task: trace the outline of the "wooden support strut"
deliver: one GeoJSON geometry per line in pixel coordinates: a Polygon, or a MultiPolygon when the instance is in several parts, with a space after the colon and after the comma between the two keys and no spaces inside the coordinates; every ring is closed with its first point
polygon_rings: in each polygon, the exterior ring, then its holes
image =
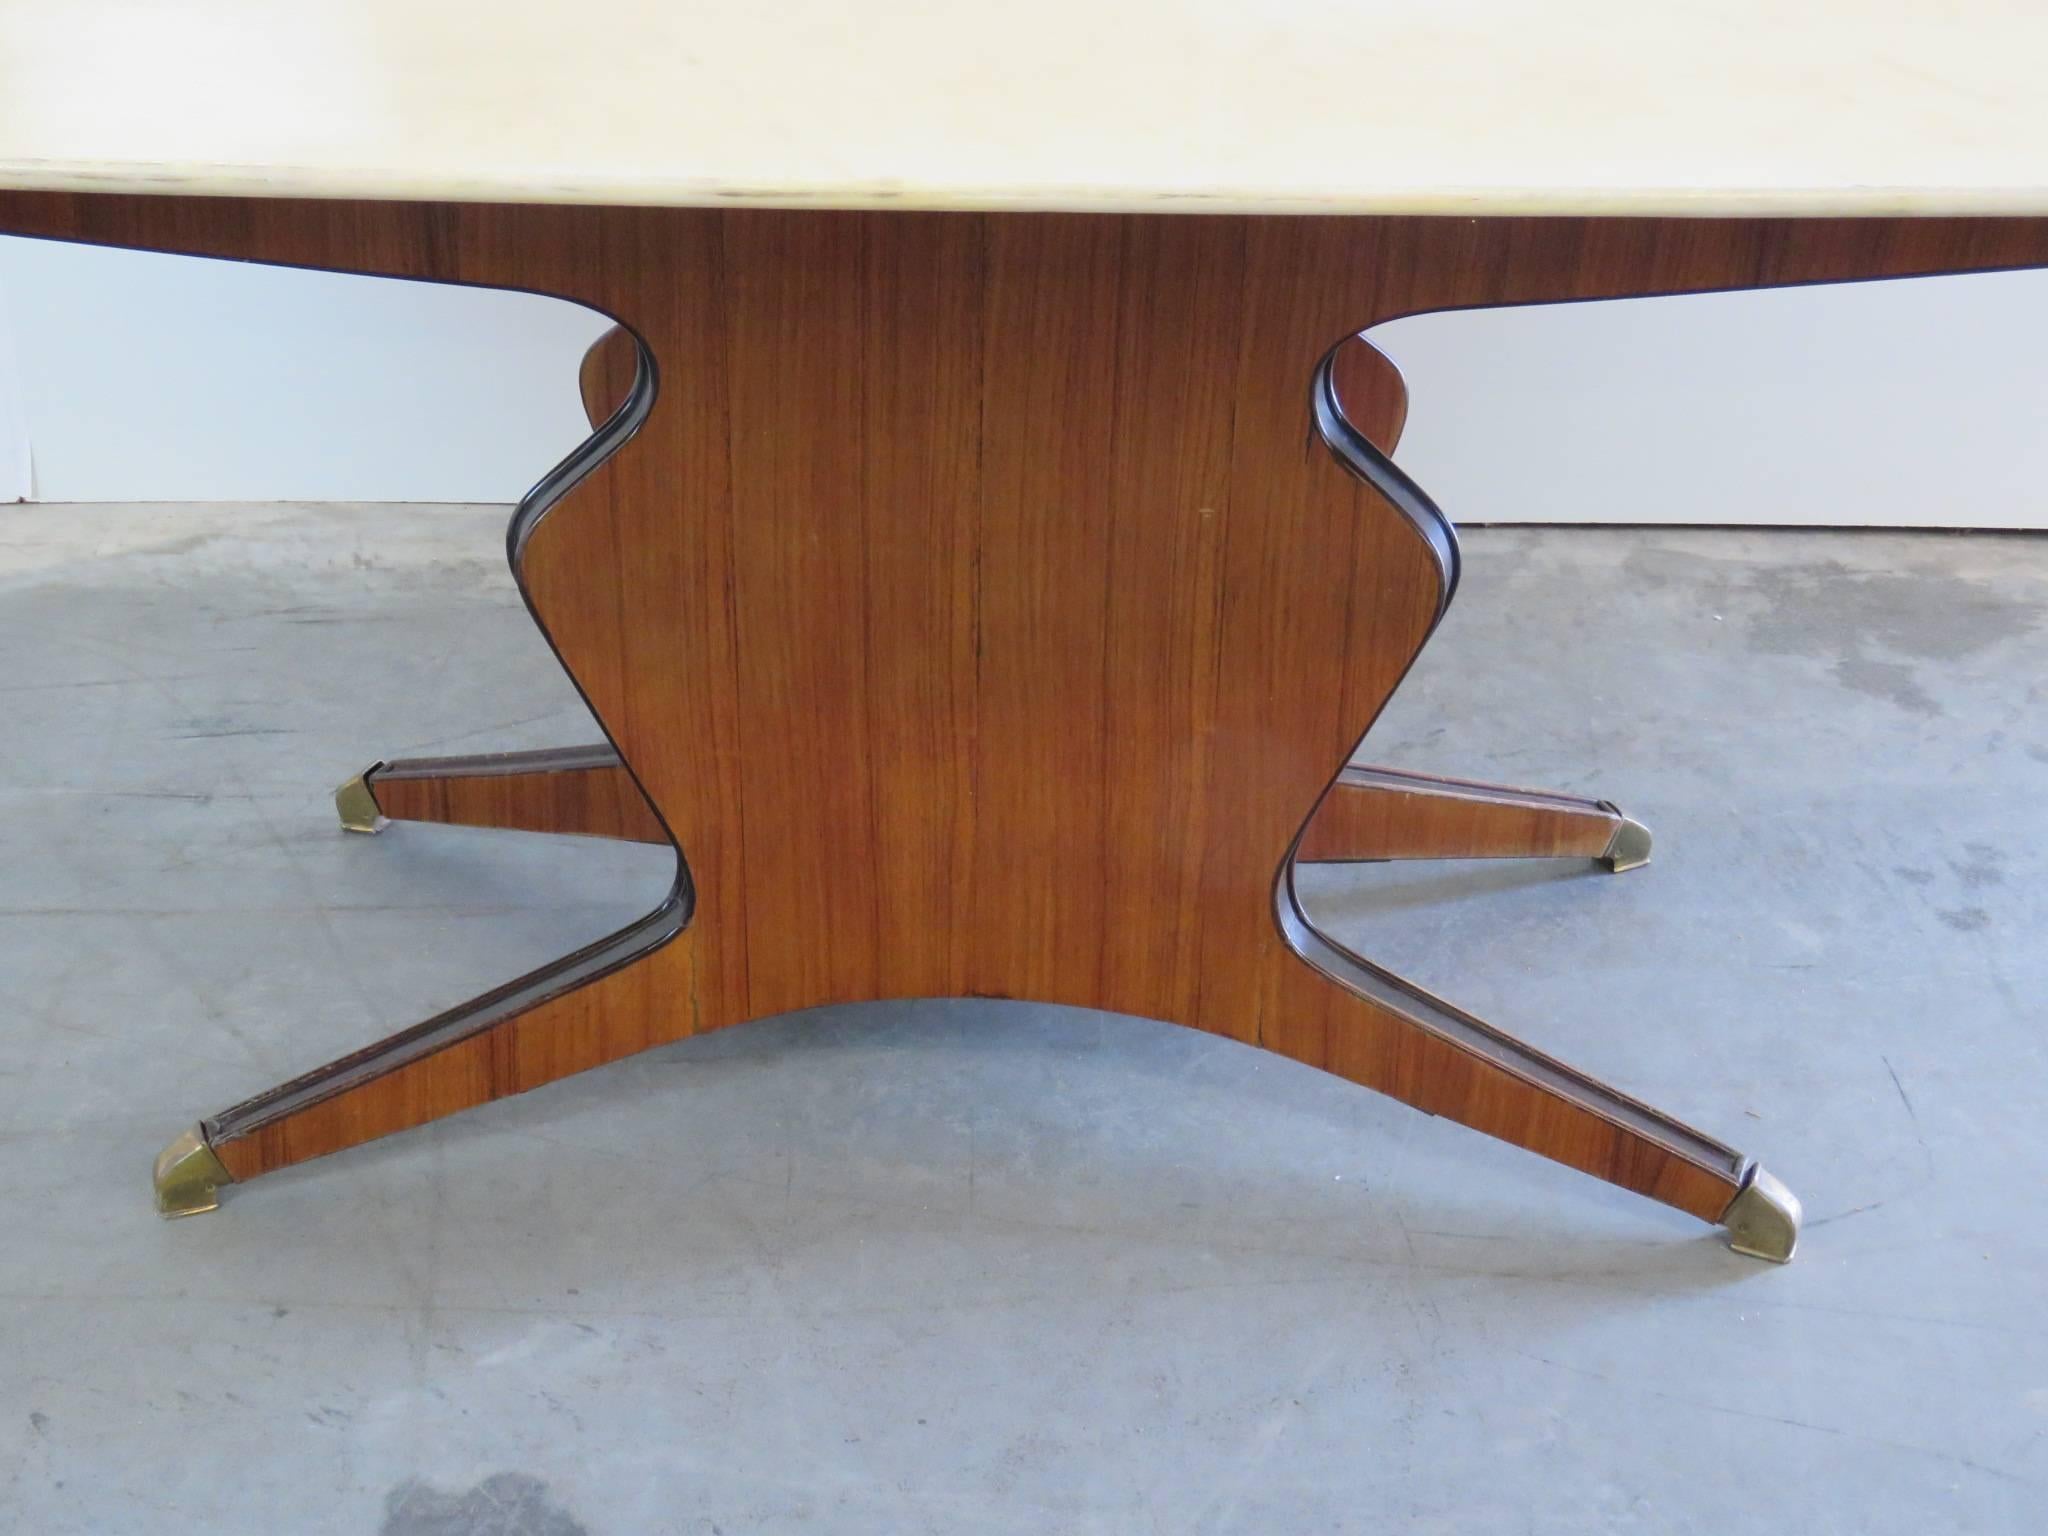
{"type": "Polygon", "coordinates": [[[1582,858],[1601,860],[1618,871],[1648,863],[1649,833],[1610,803],[1543,791],[1522,790],[1366,766],[1344,768],[1306,828],[1295,856],[1301,862],[1415,859],[1582,858]]]}
{"type": "Polygon", "coordinates": [[[655,813],[611,747],[600,745],[446,758],[398,760],[376,764],[336,792],[337,807],[345,830],[375,834],[389,821],[410,821],[601,837],[659,844],[671,841],[655,813]]]}
{"type": "MultiPolygon", "coordinates": [[[[514,515],[513,569],[531,610],[680,859],[672,898],[611,939],[217,1115],[167,1152],[158,1187],[173,1208],[198,1209],[222,1179],[245,1180],[694,1033],[819,1003],[920,996],[1007,996],[1116,1011],[1210,1030],[1320,1067],[1728,1228],[1744,1251],[1789,1257],[1797,1203],[1737,1151],[1405,983],[1306,923],[1290,875],[1303,827],[1362,787],[1339,773],[1440,619],[1456,574],[1449,525],[1379,453],[1389,426],[1324,408],[1332,346],[1376,321],[1425,310],[2048,264],[2048,221],[1481,220],[885,214],[318,202],[0,193],[0,231],[553,293],[613,315],[632,335],[632,384],[602,429],[514,515]]],[[[601,814],[515,772],[419,790],[438,814],[626,827],[623,799],[601,814]]],[[[1512,802],[1463,794],[1475,848],[1517,844],[1512,802]]],[[[1435,848],[1382,780],[1366,793],[1386,819],[1372,847],[1435,848]]],[[[379,797],[431,782],[390,767],[371,777],[379,797]]],[[[1302,846],[1343,851],[1334,821],[1302,846]]]]}

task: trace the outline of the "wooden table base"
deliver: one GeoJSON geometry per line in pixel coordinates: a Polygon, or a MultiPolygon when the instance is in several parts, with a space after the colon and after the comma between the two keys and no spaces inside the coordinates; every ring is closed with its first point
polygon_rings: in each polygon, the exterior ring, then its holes
{"type": "Polygon", "coordinates": [[[1617,812],[1594,802],[1343,769],[1444,612],[1457,578],[1451,527],[1379,450],[1396,430],[1401,392],[1345,339],[1388,316],[1430,309],[2044,264],[2044,221],[1688,222],[784,213],[284,202],[3,194],[0,229],[123,245],[545,291],[599,308],[631,331],[585,369],[605,425],[516,512],[510,554],[525,599],[608,739],[570,760],[384,766],[359,789],[383,814],[671,840],[680,852],[670,901],[606,942],[215,1116],[169,1151],[158,1172],[168,1208],[202,1208],[214,1190],[697,1032],[822,1003],[955,994],[1035,999],[1174,1021],[1293,1056],[1690,1213],[1768,1257],[1790,1256],[1798,1205],[1743,1155],[1393,976],[1313,927],[1295,898],[1295,857],[1634,856],[1617,812]]]}

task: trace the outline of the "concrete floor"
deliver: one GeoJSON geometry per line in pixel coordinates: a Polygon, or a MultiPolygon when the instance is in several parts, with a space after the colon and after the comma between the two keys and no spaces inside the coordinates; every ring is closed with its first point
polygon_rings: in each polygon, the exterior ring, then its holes
{"type": "Polygon", "coordinates": [[[1461,603],[1372,745],[1379,760],[1613,796],[1657,829],[1657,863],[1620,879],[1573,865],[1371,867],[1309,876],[1316,911],[1347,939],[1463,1003],[1762,1156],[1807,1202],[1807,1239],[1789,1269],[1743,1261],[1681,1216],[1288,1062],[1165,1026],[1047,1008],[946,1002],[819,1011],[672,1047],[235,1191],[220,1214],[170,1225],[151,1214],[146,1170],[158,1145],[197,1116],[529,968],[645,909],[667,878],[660,852],[441,828],[339,836],[328,788],[374,756],[561,743],[591,734],[502,572],[499,509],[5,509],[0,518],[0,1122],[10,1197],[0,1244],[0,1526],[29,1532],[568,1533],[985,1532],[2011,1532],[2039,1530],[2048,1465],[2047,1224],[2048,540],[1635,531],[1473,532],[1461,603]]]}

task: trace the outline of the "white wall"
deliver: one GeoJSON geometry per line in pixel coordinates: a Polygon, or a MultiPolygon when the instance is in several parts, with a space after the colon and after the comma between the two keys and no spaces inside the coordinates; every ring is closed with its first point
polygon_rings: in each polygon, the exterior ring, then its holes
{"type": "Polygon", "coordinates": [[[20,501],[30,495],[31,479],[26,403],[21,390],[18,369],[18,346],[15,338],[4,284],[0,284],[0,503],[20,501]]]}
{"type": "MultiPolygon", "coordinates": [[[[2048,272],[1413,317],[1372,333],[1408,379],[1412,409],[1398,458],[1458,521],[1756,523],[2048,527],[2048,370],[2037,363],[2048,321],[2048,272]]],[[[0,239],[0,498],[27,493],[42,501],[287,499],[512,501],[586,432],[575,388],[576,361],[606,322],[567,303],[516,295],[0,239]]]]}
{"type": "MultiPolygon", "coordinates": [[[[45,502],[311,500],[512,501],[587,433],[577,391],[577,363],[608,322],[578,306],[537,296],[0,238],[0,309],[12,314],[23,423],[33,463],[33,498],[45,502]]],[[[6,470],[5,396],[0,392],[0,477],[6,470]]]]}
{"type": "Polygon", "coordinates": [[[1371,339],[1400,369],[1409,387],[1410,416],[1395,458],[1457,522],[1729,523],[2048,528],[2048,270],[1418,316],[1373,329],[1371,339]]]}

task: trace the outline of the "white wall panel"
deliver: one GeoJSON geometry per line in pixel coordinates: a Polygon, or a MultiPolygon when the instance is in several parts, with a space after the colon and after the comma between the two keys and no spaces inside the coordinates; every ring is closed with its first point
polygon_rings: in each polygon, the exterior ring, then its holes
{"type": "Polygon", "coordinates": [[[1375,328],[1371,338],[1403,371],[1411,406],[1397,458],[1457,522],[1851,525],[2040,528],[2048,522],[2048,272],[2025,272],[1417,316],[1375,328]]]}
{"type": "Polygon", "coordinates": [[[17,344],[4,288],[0,290],[0,503],[22,501],[30,496],[32,488],[28,421],[20,384],[17,344]]]}
{"type": "Polygon", "coordinates": [[[23,239],[0,239],[0,300],[13,314],[23,410],[34,458],[34,497],[49,502],[303,500],[512,501],[586,433],[576,387],[576,363],[607,322],[576,306],[535,296],[99,249],[23,239]]]}

